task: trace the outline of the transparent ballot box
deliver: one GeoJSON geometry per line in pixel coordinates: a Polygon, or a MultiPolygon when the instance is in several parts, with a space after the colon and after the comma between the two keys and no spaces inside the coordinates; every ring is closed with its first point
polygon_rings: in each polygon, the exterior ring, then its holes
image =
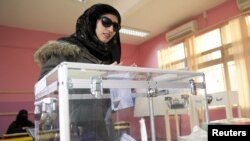
{"type": "MultiPolygon", "coordinates": [[[[36,132],[35,140],[88,141],[129,141],[150,140],[155,141],[161,138],[166,138],[170,137],[168,123],[166,119],[162,120],[160,118],[173,113],[173,109],[184,109],[190,107],[190,97],[198,95],[202,95],[206,96],[205,81],[205,77],[203,73],[199,72],[192,72],[184,70],[171,71],[152,68],[133,67],[93,64],[77,63],[63,62],[56,67],[35,84],[35,134],[36,132]],[[163,126],[164,130],[159,132],[155,131],[163,126]],[[178,96],[178,98],[172,97],[173,96],[178,96]]],[[[205,122],[209,122],[206,102],[204,102],[205,116],[205,122]]]]}

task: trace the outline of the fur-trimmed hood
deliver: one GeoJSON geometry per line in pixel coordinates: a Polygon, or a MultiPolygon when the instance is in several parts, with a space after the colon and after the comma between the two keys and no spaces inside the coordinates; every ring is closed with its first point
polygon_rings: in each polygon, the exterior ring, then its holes
{"type": "Polygon", "coordinates": [[[75,57],[79,55],[80,53],[80,48],[76,45],[71,44],[67,42],[59,41],[50,41],[48,42],[42,46],[35,52],[34,56],[35,62],[37,62],[39,66],[41,66],[45,64],[52,54],[54,55],[63,56],[71,56],[75,57]]]}

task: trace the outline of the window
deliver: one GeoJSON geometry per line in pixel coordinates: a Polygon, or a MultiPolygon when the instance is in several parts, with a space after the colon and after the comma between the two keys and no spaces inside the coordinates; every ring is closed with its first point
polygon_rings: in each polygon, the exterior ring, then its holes
{"type": "Polygon", "coordinates": [[[236,77],[236,74],[235,61],[229,61],[227,66],[228,66],[229,73],[229,77],[230,85],[232,91],[237,91],[238,89],[238,85],[236,77]]]}
{"type": "Polygon", "coordinates": [[[185,55],[184,44],[182,43],[180,43],[162,50],[158,51],[158,58],[160,58],[161,62],[159,63],[161,68],[166,69],[185,69],[187,65],[186,62],[187,61],[185,55]]]}
{"type": "Polygon", "coordinates": [[[197,53],[201,53],[207,51],[221,46],[220,30],[218,28],[216,29],[201,35],[197,37],[196,38],[196,47],[197,53]]]}
{"type": "MultiPolygon", "coordinates": [[[[230,28],[228,24],[227,24],[219,28],[214,29],[205,33],[195,37],[193,46],[188,48],[194,48],[195,52],[195,58],[197,69],[192,71],[199,71],[204,72],[206,78],[207,92],[212,93],[229,90],[237,90],[238,88],[235,73],[235,63],[233,60],[232,40],[231,35],[230,28]],[[229,84],[225,83],[229,81],[229,84]]],[[[158,58],[161,62],[160,67],[164,69],[183,69],[188,67],[191,68],[190,66],[187,66],[188,62],[187,58],[185,52],[185,47],[184,42],[177,44],[162,50],[158,51],[158,58]]]]}
{"type": "Polygon", "coordinates": [[[195,40],[196,45],[195,46],[198,65],[198,71],[204,72],[205,76],[206,76],[207,92],[209,93],[213,93],[223,91],[225,91],[225,87],[224,82],[225,76],[223,63],[221,62],[222,58],[222,51],[221,53],[222,47],[222,42],[220,30],[219,28],[213,30],[196,37],[195,40]]]}
{"type": "Polygon", "coordinates": [[[207,93],[214,93],[218,92],[225,91],[224,81],[224,77],[222,76],[224,76],[223,65],[221,64],[217,64],[219,65],[215,65],[198,70],[205,73],[206,83],[207,93]]]}

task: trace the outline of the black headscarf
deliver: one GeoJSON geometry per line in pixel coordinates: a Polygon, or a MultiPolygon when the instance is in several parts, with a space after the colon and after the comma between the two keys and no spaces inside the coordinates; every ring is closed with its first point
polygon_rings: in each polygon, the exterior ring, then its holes
{"type": "Polygon", "coordinates": [[[22,110],[21,109],[16,117],[16,122],[22,124],[26,122],[27,122],[28,118],[28,114],[27,110],[23,109],[22,110]]]}
{"type": "Polygon", "coordinates": [[[76,25],[76,32],[69,37],[65,37],[58,40],[61,40],[66,41],[77,45],[82,48],[87,48],[91,54],[92,54],[100,60],[103,61],[109,61],[107,62],[112,63],[115,61],[120,62],[121,54],[121,48],[119,32],[117,32],[113,38],[107,43],[104,43],[100,41],[97,37],[95,32],[97,19],[98,20],[102,15],[107,14],[111,14],[115,15],[118,19],[118,23],[120,24],[121,22],[121,18],[119,12],[113,7],[109,5],[105,4],[95,4],[86,10],[78,19],[76,25]]]}

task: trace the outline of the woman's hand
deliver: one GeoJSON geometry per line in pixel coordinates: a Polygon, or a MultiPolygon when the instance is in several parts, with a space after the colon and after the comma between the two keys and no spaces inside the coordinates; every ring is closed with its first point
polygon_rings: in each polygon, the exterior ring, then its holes
{"type": "Polygon", "coordinates": [[[131,64],[133,65],[129,65],[132,67],[137,67],[136,63],[131,64]]]}
{"type": "MultiPolygon", "coordinates": [[[[122,66],[123,64],[123,62],[117,63],[116,61],[114,62],[110,65],[115,65],[122,66]]],[[[133,67],[137,67],[136,63],[134,63],[129,66],[133,67]]]]}
{"type": "Polygon", "coordinates": [[[117,63],[117,61],[114,62],[110,65],[115,65],[122,66],[123,64],[123,62],[117,63]]]}
{"type": "Polygon", "coordinates": [[[21,128],[23,129],[21,130],[25,130],[29,128],[30,127],[25,127],[27,126],[21,128]]]}

